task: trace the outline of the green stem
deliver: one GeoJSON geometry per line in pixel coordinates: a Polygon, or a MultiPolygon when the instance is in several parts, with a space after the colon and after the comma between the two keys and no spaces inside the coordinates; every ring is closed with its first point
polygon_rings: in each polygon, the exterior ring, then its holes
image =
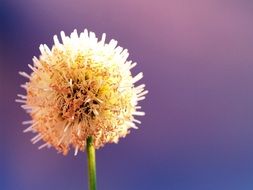
{"type": "Polygon", "coordinates": [[[88,168],[89,184],[89,190],[96,190],[96,164],[95,153],[95,149],[92,141],[92,137],[88,137],[87,140],[87,150],[86,148],[87,154],[88,168]]]}

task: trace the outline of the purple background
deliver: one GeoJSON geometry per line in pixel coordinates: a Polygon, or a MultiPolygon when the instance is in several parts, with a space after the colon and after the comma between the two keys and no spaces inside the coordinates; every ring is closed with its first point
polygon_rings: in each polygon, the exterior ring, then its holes
{"type": "Polygon", "coordinates": [[[108,0],[104,1],[68,0],[0,0],[0,82],[1,88],[0,125],[0,190],[68,190],[87,189],[87,175],[86,156],[83,152],[74,158],[72,150],[67,157],[55,153],[54,149],[37,151],[37,146],[32,145],[29,140],[34,135],[22,133],[22,121],[29,118],[14,101],[17,93],[24,93],[19,85],[25,81],[17,74],[19,70],[29,71],[27,64],[31,63],[32,55],[39,55],[39,43],[45,43],[51,46],[53,36],[63,30],[68,34],[76,28],[79,32],[86,28],[100,35],[106,31],[108,39],[113,38],[117,39],[120,45],[129,49],[131,59],[139,63],[133,73],[144,71],[144,80],[150,92],[142,105],[146,113],[139,130],[135,130],[126,138],[121,140],[118,145],[110,144],[97,152],[98,190],[147,190],[253,190],[253,184],[253,2],[249,0],[160,0],[153,1],[141,0],[108,0]]]}

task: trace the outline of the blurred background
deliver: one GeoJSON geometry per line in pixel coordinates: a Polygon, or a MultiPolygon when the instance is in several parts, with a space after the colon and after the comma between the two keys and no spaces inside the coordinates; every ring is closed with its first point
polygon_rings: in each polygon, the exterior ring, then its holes
{"type": "Polygon", "coordinates": [[[39,46],[42,42],[52,47],[53,36],[63,30],[68,34],[76,28],[80,33],[85,28],[93,31],[100,37],[103,32],[107,33],[107,39],[113,38],[119,41],[119,45],[127,48],[130,53],[130,59],[139,63],[133,73],[144,71],[144,82],[150,92],[146,101],[140,102],[147,115],[142,120],[139,130],[132,130],[130,135],[120,141],[118,145],[110,144],[97,151],[98,190],[235,190],[253,190],[253,2],[249,0],[158,0],[154,1],[136,0],[114,0],[98,1],[76,0],[0,0],[0,140],[0,190],[70,190],[87,189],[87,176],[86,153],[80,153],[75,158],[73,150],[65,157],[59,154],[53,149],[37,150],[37,146],[31,144],[30,140],[34,134],[24,133],[21,122],[30,118],[14,101],[17,93],[24,93],[19,85],[25,82],[24,78],[18,75],[19,70],[30,72],[27,65],[32,63],[32,56],[39,56],[39,46]]]}

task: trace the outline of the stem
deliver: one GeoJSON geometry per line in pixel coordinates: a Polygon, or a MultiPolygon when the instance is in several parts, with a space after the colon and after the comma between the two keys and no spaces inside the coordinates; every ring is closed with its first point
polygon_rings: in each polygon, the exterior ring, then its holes
{"type": "Polygon", "coordinates": [[[89,184],[89,190],[96,190],[96,166],[95,153],[95,149],[92,141],[92,137],[88,137],[87,140],[87,149],[86,147],[87,154],[88,168],[89,184]]]}

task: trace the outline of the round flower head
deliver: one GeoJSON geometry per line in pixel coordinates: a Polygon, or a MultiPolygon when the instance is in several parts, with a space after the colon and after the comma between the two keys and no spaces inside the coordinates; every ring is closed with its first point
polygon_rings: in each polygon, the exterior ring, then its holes
{"type": "Polygon", "coordinates": [[[59,42],[57,36],[54,36],[54,44],[51,50],[45,45],[40,45],[41,54],[39,58],[33,57],[33,65],[28,65],[32,71],[31,76],[24,72],[19,73],[30,80],[21,87],[25,88],[27,95],[18,95],[21,99],[15,100],[25,104],[21,106],[30,114],[32,120],[22,122],[30,126],[23,132],[33,131],[37,135],[31,140],[34,144],[42,140],[46,142],[38,148],[49,147],[53,146],[60,152],[66,155],[72,146],[75,150],[75,156],[80,149],[81,152],[85,150],[87,137],[92,137],[95,148],[99,148],[110,142],[117,143],[120,137],[125,137],[129,132],[129,128],[137,128],[135,124],[141,122],[133,117],[136,116],[142,116],[145,112],[138,111],[141,107],[137,105],[138,101],[143,100],[147,91],[144,89],[145,85],[134,86],[143,76],[142,72],[132,78],[130,70],[137,64],[127,60],[128,51],[117,45],[117,41],[113,40],[105,44],[105,33],[99,42],[94,33],[86,30],[78,36],[76,29],[68,38],[62,31],[61,36],[62,42],[59,42]]]}

